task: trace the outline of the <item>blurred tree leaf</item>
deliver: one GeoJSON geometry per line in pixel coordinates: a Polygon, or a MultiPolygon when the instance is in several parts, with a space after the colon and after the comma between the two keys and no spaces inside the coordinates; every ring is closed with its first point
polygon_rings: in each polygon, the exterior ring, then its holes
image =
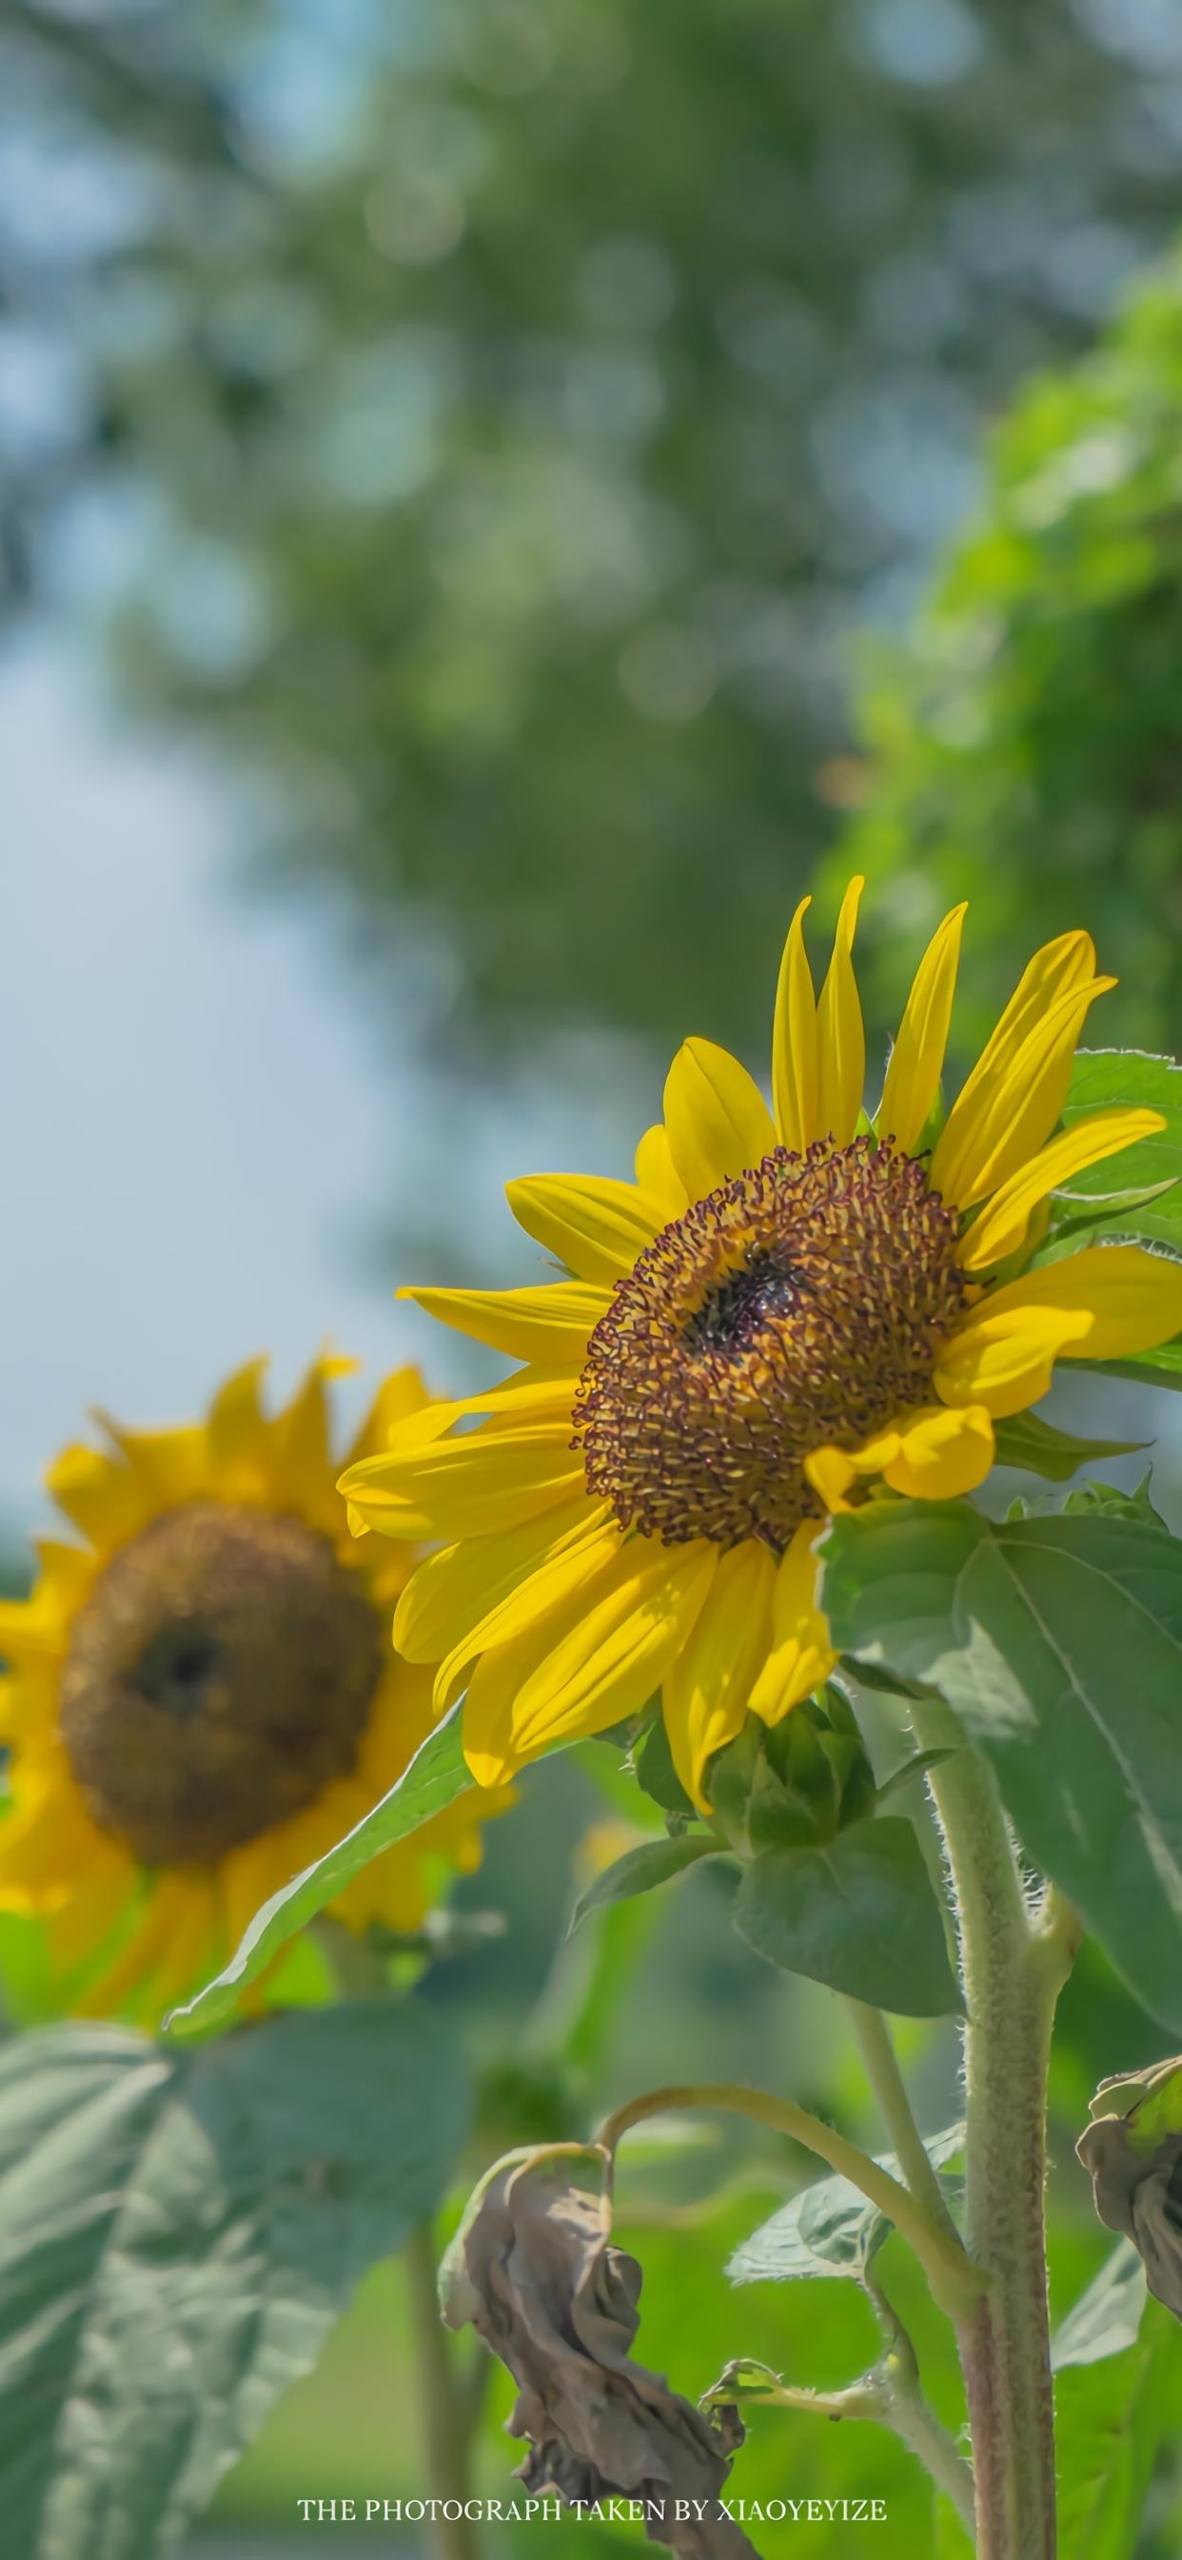
{"type": "Polygon", "coordinates": [[[147,13],[14,0],[0,64],[22,111],[24,168],[0,261],[27,396],[10,423],[4,544],[13,585],[117,594],[124,664],[138,695],[283,783],[273,856],[284,872],[346,890],[369,959],[401,964],[410,923],[420,966],[404,985],[469,1053],[597,1022],[664,1043],[695,1027],[746,1044],[769,991],[787,907],[838,821],[870,791],[854,849],[882,883],[872,1013],[880,1029],[898,1005],[898,958],[948,881],[979,895],[966,990],[978,1018],[1029,932],[1080,903],[1124,971],[1123,1021],[1152,1037],[1167,999],[1177,708],[1176,283],[1089,373],[1046,385],[1007,432],[996,512],[951,582],[932,642],[872,702],[869,764],[846,751],[847,640],[857,618],[894,621],[974,494],[976,430],[1035,362],[1079,348],[1177,219],[1182,136],[1150,93],[1161,73],[1156,22],[1006,0],[909,10],[833,0],[638,11],[617,0],[406,0],[397,10],[289,11],[162,0],[147,13]],[[55,183],[63,156],[88,174],[74,194],[55,183]],[[52,193],[52,227],[28,209],[52,193]]]}
{"type": "MultiPolygon", "coordinates": [[[[1159,1046],[1172,1042],[1182,1007],[1179,881],[1182,871],[1182,515],[1176,457],[1182,401],[1182,253],[1175,251],[1137,293],[1095,353],[1075,368],[1035,380],[996,432],[985,509],[953,555],[914,639],[880,655],[860,711],[867,763],[866,803],[831,860],[837,874],[860,867],[871,880],[866,939],[878,941],[871,1002],[879,1019],[897,1007],[906,973],[896,925],[905,913],[931,916],[966,895],[974,904],[963,983],[970,1028],[983,1033],[995,992],[996,955],[1005,948],[1013,975],[1021,952],[1073,922],[1088,926],[1121,986],[1102,1006],[1102,1035],[1159,1046]]],[[[1082,1062],[1074,1102],[1093,1107],[1113,1071],[1101,1062],[1082,1062]]],[[[1137,1151],[1139,1162],[1170,1152],[1164,1139],[1137,1151]]],[[[1155,1061],[1121,1070],[1135,1082],[1155,1061]]]]}
{"type": "Polygon", "coordinates": [[[282,2391],[307,2369],[368,2266],[400,2246],[437,2204],[464,2135],[468,2100],[459,2048],[428,2011],[411,2001],[359,2004],[274,2018],[186,2055],[112,2028],[59,2027],[11,2044],[0,2056],[0,2176],[5,2276],[0,2331],[6,2530],[23,2560],[144,2560],[171,2550],[282,2391]]]}

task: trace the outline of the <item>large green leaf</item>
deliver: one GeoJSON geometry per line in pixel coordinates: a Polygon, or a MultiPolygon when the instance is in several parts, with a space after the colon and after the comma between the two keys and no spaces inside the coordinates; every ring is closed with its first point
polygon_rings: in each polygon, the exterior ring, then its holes
{"type": "Polygon", "coordinates": [[[466,2127],[466,2079],[454,2043],[427,2009],[409,2000],[280,2015],[191,2051],[161,2048],[120,2029],[72,2027],[32,2035],[0,2054],[0,2466],[5,2485],[4,2548],[22,2560],[142,2560],[170,2551],[280,2394],[311,2364],[366,2268],[401,2245],[438,2202],[466,2127]]]}
{"type": "MultiPolygon", "coordinates": [[[[766,2220],[732,2255],[726,2271],[733,2284],[838,2277],[861,2279],[891,2227],[887,2217],[848,2180],[836,2174],[814,2181],[766,2220]]],[[[927,2155],[938,2170],[962,2152],[964,2140],[963,2122],[925,2140],[927,2155]]],[[[891,2153],[879,2155],[879,2164],[897,2177],[902,2175],[897,2158],[891,2153]]]]}
{"type": "Polygon", "coordinates": [[[189,2003],[173,2012],[165,2024],[175,2032],[203,2031],[233,2013],[244,1988],[268,1967],[287,1941],[330,1903],[361,1868],[386,1849],[413,1833],[473,1784],[463,1754],[459,1708],[430,1734],[398,1781],[330,1851],[303,1870],[259,1908],[226,1966],[189,2003]]]}
{"type": "Polygon", "coordinates": [[[824,1846],[769,1849],[744,1870],[734,1907],[735,1927],[756,1950],[783,1969],[813,1978],[873,2006],[908,2015],[933,2016],[951,2013],[961,2005],[948,1958],[943,1917],[912,1826],[905,1818],[885,1817],[853,1825],[824,1846]]]}
{"type": "Polygon", "coordinates": [[[1137,2544],[1137,2532],[1158,2455],[1176,2431],[1176,2413],[1182,2388],[1182,2332],[1159,2304],[1147,2302],[1142,2266],[1130,2243],[1122,2241],[1061,2327],[1053,2342],[1061,2539],[1064,2552],[1087,2554],[1087,2560],[1126,2560],[1137,2544]]]}
{"type": "Polygon", "coordinates": [[[847,1655],[939,1691],[996,1771],[1010,1815],[1032,1860],[1068,1894],[1143,2003],[1174,2028],[1182,2026],[1182,1544],[1148,1522],[1097,1512],[989,1523],[966,1504],[919,1505],[873,1503],[835,1523],[825,1547],[824,1600],[837,1643],[847,1655]]]}
{"type": "Polygon", "coordinates": [[[1161,1113],[1167,1125],[1159,1134],[1073,1176],[1066,1190],[1056,1195],[1056,1216],[1070,1217],[1075,1210],[1089,1214],[1099,1211],[1115,1229],[1182,1248],[1182,1069],[1172,1060],[1139,1051],[1080,1051],[1074,1062],[1071,1085],[1063,1116],[1066,1125],[1109,1109],[1147,1107],[1161,1113]]]}

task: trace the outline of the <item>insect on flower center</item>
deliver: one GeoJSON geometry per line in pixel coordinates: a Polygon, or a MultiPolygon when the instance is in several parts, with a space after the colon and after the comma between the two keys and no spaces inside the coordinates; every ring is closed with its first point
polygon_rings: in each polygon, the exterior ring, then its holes
{"type": "Polygon", "coordinates": [[[71,1767],[97,1823],[120,1838],[144,1866],[205,1865],[312,1802],[327,1784],[353,1769],[382,1669],[382,1628],[363,1590],[324,1537],[296,1518],[202,1500],[161,1516],[111,1559],[76,1619],[63,1676],[60,1722],[71,1767]]]}
{"type": "Polygon", "coordinates": [[[853,1449],[909,1406],[930,1398],[935,1355],[963,1312],[964,1282],[956,1257],[956,1221],[916,1160],[864,1136],[841,1148],[820,1141],[801,1156],[781,1147],[689,1208],[642,1252],[591,1337],[575,1403],[576,1445],[583,1449],[588,1490],[611,1501],[617,1520],[673,1544],[704,1536],[728,1548],[754,1535],[780,1552],[801,1522],[822,1510],[803,1473],[805,1458],[821,1444],[853,1449]]]}

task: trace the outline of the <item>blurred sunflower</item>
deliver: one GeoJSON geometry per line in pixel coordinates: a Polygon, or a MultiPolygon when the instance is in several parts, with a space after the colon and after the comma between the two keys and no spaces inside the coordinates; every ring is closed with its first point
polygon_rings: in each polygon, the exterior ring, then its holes
{"type": "MultiPolygon", "coordinates": [[[[198,1425],[145,1433],[104,1423],[108,1447],[69,1446],[48,1472],[49,1489],[84,1543],[40,1541],[40,1570],[28,1601],[0,1606],[0,1652],[12,1668],[0,1687],[0,1740],[10,1747],[11,1810],[0,1826],[0,1908],[44,1917],[66,2004],[88,2014],[154,2016],[214,1968],[270,1893],[338,1841],[398,1777],[434,1720],[429,1678],[392,1654],[388,1616],[414,1557],[358,1550],[334,1487],[327,1380],[347,1363],[316,1363],[286,1410],[267,1417],[260,1403],[263,1360],[229,1378],[198,1425]]],[[[351,1929],[418,1927],[446,1864],[469,1871],[480,1861],[480,1818],[499,1804],[472,1796],[366,1866],[331,1908],[351,1929]]],[[[349,1455],[359,1462],[428,1402],[417,1372],[405,1368],[384,1383],[349,1455]]]]}
{"type": "Polygon", "coordinates": [[[1156,1346],[1182,1330],[1182,1267],[1131,1244],[1091,1248],[1025,1268],[1046,1231],[1050,1194],[1075,1174],[1165,1125],[1151,1110],[1108,1110],[1058,1133],[1077,1040],[1092,1000],[1108,988],[1087,933],[1070,932],[1037,952],[942,1124],[940,1090],[965,908],[956,908],[937,929],[916,973],[873,1124],[862,1111],[865,1045],[852,953],[861,881],[847,890],[819,999],[805,952],[803,900],[788,932],[775,1003],[770,1111],[758,1086],[731,1054],[700,1038],[683,1044],[665,1081],[663,1121],[640,1139],[633,1182],[545,1174],[507,1187],[514,1216],[572,1275],[547,1286],[498,1292],[419,1288],[404,1292],[437,1318],[528,1364],[497,1389],[396,1429],[390,1449],[352,1464],[341,1481],[357,1527],[444,1543],[411,1575],[395,1612],[395,1641],[412,1661],[435,1661],[438,1710],[466,1689],[464,1751],[476,1779],[493,1785],[556,1740],[605,1729],[640,1708],[658,1687],[679,1777],[700,1804],[707,1760],[738,1732],[749,1708],[772,1724],[818,1686],[834,1662],[817,1596],[816,1540],[827,1515],[866,1497],[876,1480],[918,1500],[961,1496],[981,1483],[995,1458],[995,1422],[1038,1403],[1059,1358],[1106,1361],[1156,1346]]]}

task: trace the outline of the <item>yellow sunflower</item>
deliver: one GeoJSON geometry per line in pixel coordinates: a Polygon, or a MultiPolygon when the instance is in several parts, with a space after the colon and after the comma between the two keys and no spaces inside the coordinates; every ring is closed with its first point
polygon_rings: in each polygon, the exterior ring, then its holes
{"type": "Polygon", "coordinates": [[[700,1805],[706,1764],[753,1712],[773,1724],[823,1680],[835,1659],[817,1599],[816,1541],[826,1517],[884,1484],[915,1499],[961,1496],[982,1482],[995,1456],[995,1423],[1038,1402],[1059,1358],[1109,1360],[1159,1345],[1182,1329],[1182,1267],[1131,1244],[1087,1248],[1042,1267],[1023,1267],[1045,1232],[1050,1194],[1077,1173],[1164,1125],[1150,1110],[1108,1110],[1058,1133],[1075,1046],[1090,1005],[1106,988],[1088,934],[1072,931],[1038,951],[941,1126],[938,1106],[965,908],[948,914],[919,963],[873,1124],[863,1114],[864,1033],[851,952],[862,882],[848,888],[819,998],[806,954],[803,900],[788,931],[774,1012],[770,1109],[756,1082],[727,1051],[695,1037],[680,1048],[664,1086],[664,1119],[640,1139],[633,1182],[549,1174],[509,1184],[514,1216],[571,1276],[510,1292],[415,1288],[404,1292],[437,1318],[528,1364],[490,1393],[396,1427],[389,1450],[354,1463],[341,1480],[356,1527],[441,1544],[412,1574],[397,1604],[394,1641],[413,1662],[437,1661],[437,1710],[466,1690],[464,1750],[476,1779],[494,1785],[553,1742],[611,1727],[660,1691],[675,1767],[700,1805]]]}
{"type": "MultiPolygon", "coordinates": [[[[83,1543],[44,1539],[30,1599],[0,1607],[0,1653],[12,1668],[0,1687],[0,1739],[10,1750],[11,1809],[0,1827],[0,1909],[43,1916],[67,2003],[84,2013],[156,2016],[222,1960],[263,1900],[340,1839],[400,1774],[434,1720],[430,1678],[392,1653],[388,1617],[414,1556],[357,1548],[335,1489],[326,1382],[345,1362],[317,1362],[286,1409],[269,1418],[259,1401],[265,1362],[257,1360],[224,1383],[201,1424],[144,1433],[104,1424],[108,1447],[69,1446],[48,1472],[49,1489],[83,1543]]],[[[444,1862],[470,1871],[480,1860],[480,1820],[498,1801],[471,1797],[365,1867],[331,1908],[354,1931],[378,1921],[401,1931],[419,1926],[444,1862]]],[[[403,1369],[384,1383],[349,1455],[359,1463],[428,1402],[416,1370],[403,1369]]]]}

